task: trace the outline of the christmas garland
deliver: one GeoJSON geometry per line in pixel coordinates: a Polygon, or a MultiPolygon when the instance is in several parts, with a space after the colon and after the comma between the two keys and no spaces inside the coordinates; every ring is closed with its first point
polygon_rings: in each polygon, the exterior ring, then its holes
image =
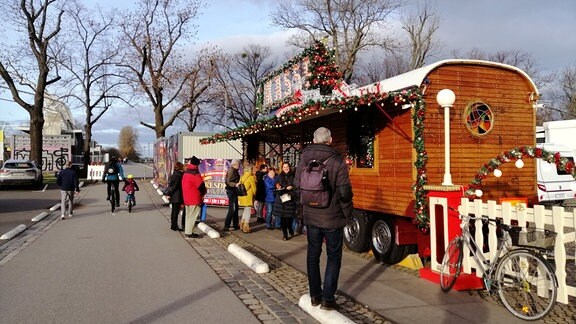
{"type": "MultiPolygon", "coordinates": [[[[422,231],[427,231],[429,227],[429,219],[427,208],[426,191],[423,187],[427,184],[426,165],[429,156],[425,150],[424,135],[424,123],[426,107],[422,99],[422,94],[417,87],[386,93],[367,93],[360,96],[345,96],[339,97],[329,96],[333,90],[337,90],[342,76],[334,59],[334,51],[329,51],[322,42],[316,41],[312,46],[306,49],[299,55],[287,62],[279,69],[270,74],[261,82],[260,91],[257,97],[257,108],[262,115],[286,105],[294,101],[293,95],[274,102],[270,107],[263,107],[264,85],[305,59],[309,60],[309,72],[303,85],[303,90],[320,89],[320,93],[324,97],[320,100],[311,100],[288,110],[281,115],[257,120],[235,129],[208,137],[200,139],[200,144],[208,144],[239,139],[243,138],[248,135],[286,126],[292,124],[297,124],[305,117],[327,110],[337,110],[341,112],[367,105],[376,104],[392,103],[396,106],[400,105],[411,104],[413,108],[413,121],[414,139],[413,144],[416,154],[415,166],[417,171],[417,177],[412,187],[415,195],[415,222],[422,231]]],[[[373,145],[368,153],[373,155],[373,145]]]]}
{"type": "Polygon", "coordinates": [[[302,90],[320,89],[320,93],[324,95],[331,94],[332,89],[339,83],[342,77],[334,58],[334,50],[328,50],[323,42],[319,41],[315,41],[313,45],[306,49],[301,53],[287,62],[280,68],[269,74],[260,82],[260,90],[257,95],[256,108],[262,116],[270,111],[273,111],[295,100],[292,95],[275,102],[267,107],[263,107],[264,99],[264,85],[291,68],[295,65],[307,59],[309,60],[309,66],[308,70],[309,74],[306,78],[302,86],[302,90]]]}
{"type": "Polygon", "coordinates": [[[534,158],[539,158],[549,163],[554,163],[558,169],[570,173],[576,180],[576,170],[574,167],[574,162],[566,158],[560,156],[558,152],[553,153],[538,147],[522,146],[505,152],[497,157],[492,159],[482,167],[480,169],[467,187],[465,193],[466,196],[471,199],[476,198],[476,190],[480,189],[482,185],[482,181],[491,173],[497,169],[501,164],[519,160],[525,157],[534,158]]]}
{"type": "Polygon", "coordinates": [[[408,104],[413,105],[413,120],[414,140],[413,145],[416,155],[415,165],[417,172],[416,180],[412,187],[415,195],[415,222],[422,231],[427,231],[429,227],[429,218],[427,209],[426,192],[424,187],[427,183],[426,164],[429,156],[425,150],[424,133],[424,125],[426,106],[422,98],[422,94],[418,88],[412,88],[395,92],[383,93],[368,93],[361,96],[350,96],[318,101],[310,101],[287,111],[282,115],[256,121],[237,128],[233,130],[213,135],[213,136],[200,139],[200,143],[207,144],[240,139],[248,135],[263,132],[274,128],[278,128],[293,124],[298,124],[302,118],[328,110],[337,110],[341,112],[359,107],[364,105],[392,103],[397,106],[408,104]]]}

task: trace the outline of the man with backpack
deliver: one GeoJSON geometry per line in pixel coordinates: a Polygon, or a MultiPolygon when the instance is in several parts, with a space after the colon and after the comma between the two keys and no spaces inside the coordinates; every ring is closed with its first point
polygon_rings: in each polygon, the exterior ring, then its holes
{"type": "Polygon", "coordinates": [[[122,166],[119,162],[117,157],[113,157],[110,161],[106,166],[103,174],[102,181],[107,184],[107,196],[106,200],[110,200],[111,191],[113,185],[115,193],[115,203],[116,207],[120,207],[119,201],[120,203],[119,192],[119,184],[120,180],[125,179],[122,166]]]}
{"type": "Polygon", "coordinates": [[[347,164],[340,153],[331,146],[332,139],[330,130],[324,127],[319,127],[314,133],[313,143],[303,149],[296,171],[294,182],[295,187],[298,188],[303,209],[303,221],[307,231],[307,269],[309,285],[309,290],[312,306],[321,305],[321,309],[332,310],[340,309],[334,297],[337,289],[342,257],[343,231],[348,217],[352,216],[352,192],[347,164]],[[327,258],[324,281],[322,286],[320,267],[320,259],[323,241],[325,241],[327,258]]]}

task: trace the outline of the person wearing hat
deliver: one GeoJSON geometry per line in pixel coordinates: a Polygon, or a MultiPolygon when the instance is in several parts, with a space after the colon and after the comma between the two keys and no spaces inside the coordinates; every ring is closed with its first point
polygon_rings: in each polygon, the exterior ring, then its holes
{"type": "Polygon", "coordinates": [[[135,192],[140,190],[137,183],[134,179],[132,174],[129,174],[124,182],[123,186],[122,191],[126,192],[125,205],[127,205],[130,198],[133,202],[133,206],[135,206],[136,205],[135,192]]]}
{"type": "Polygon", "coordinates": [[[193,232],[196,221],[200,213],[204,195],[206,194],[206,187],[198,168],[200,161],[197,157],[193,156],[190,160],[190,162],[187,166],[182,179],[182,191],[185,208],[186,220],[184,233],[187,238],[197,238],[200,236],[193,232]]]}

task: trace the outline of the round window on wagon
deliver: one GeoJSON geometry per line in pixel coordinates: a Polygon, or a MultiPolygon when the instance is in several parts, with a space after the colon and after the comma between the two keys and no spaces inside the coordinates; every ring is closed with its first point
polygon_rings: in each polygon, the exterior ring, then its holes
{"type": "Polygon", "coordinates": [[[494,119],[493,111],[488,104],[482,101],[472,101],[465,107],[464,112],[464,122],[467,129],[473,136],[480,137],[487,135],[493,129],[494,119]]]}

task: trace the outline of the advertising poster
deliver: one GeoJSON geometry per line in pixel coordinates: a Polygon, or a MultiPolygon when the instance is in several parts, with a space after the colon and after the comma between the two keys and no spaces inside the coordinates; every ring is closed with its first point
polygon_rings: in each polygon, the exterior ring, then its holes
{"type": "MultiPolygon", "coordinates": [[[[231,167],[230,165],[232,160],[228,159],[202,159],[199,166],[199,170],[203,177],[207,189],[207,193],[204,199],[204,203],[208,205],[215,205],[228,206],[228,200],[225,189],[225,177],[227,170],[231,167]]],[[[242,174],[242,169],[240,169],[240,174],[242,174]]]]}

